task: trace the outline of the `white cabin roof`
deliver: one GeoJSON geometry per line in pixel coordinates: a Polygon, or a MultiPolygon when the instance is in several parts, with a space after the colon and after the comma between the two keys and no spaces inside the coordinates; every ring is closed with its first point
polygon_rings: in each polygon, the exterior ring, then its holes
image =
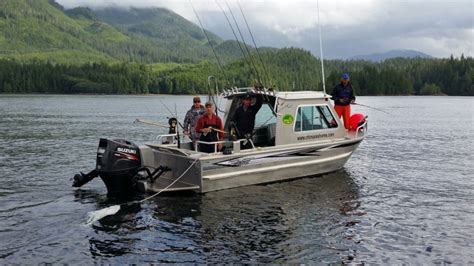
{"type": "Polygon", "coordinates": [[[286,100],[300,100],[317,99],[321,99],[330,98],[332,95],[326,94],[322,91],[270,91],[266,89],[256,90],[252,87],[247,87],[243,88],[235,88],[227,90],[224,90],[223,95],[229,98],[237,96],[238,97],[247,93],[253,93],[257,95],[261,93],[271,96],[277,97],[286,100]]]}
{"type": "Polygon", "coordinates": [[[309,99],[321,99],[331,97],[331,96],[321,91],[294,91],[290,92],[277,92],[276,95],[278,97],[287,100],[309,99]]]}

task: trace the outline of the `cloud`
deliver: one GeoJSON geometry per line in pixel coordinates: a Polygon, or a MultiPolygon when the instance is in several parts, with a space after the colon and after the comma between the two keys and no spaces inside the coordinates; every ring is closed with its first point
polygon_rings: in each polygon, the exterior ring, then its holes
{"type": "MultiPolygon", "coordinates": [[[[463,53],[469,56],[473,56],[474,26],[472,13],[474,9],[472,0],[453,0],[449,1],[431,0],[395,0],[391,1],[361,0],[356,1],[344,0],[320,0],[320,17],[324,51],[327,58],[346,58],[359,54],[383,52],[393,49],[407,49],[418,50],[437,57],[459,56],[463,53]]],[[[284,1],[268,0],[239,0],[240,4],[259,46],[296,46],[310,50],[315,54],[319,54],[319,44],[317,0],[288,0],[284,1]]],[[[56,0],[67,8],[79,6],[88,6],[92,8],[101,8],[109,6],[130,7],[165,7],[196,23],[197,19],[192,10],[189,0],[160,1],[148,0],[102,0],[56,0]]],[[[225,0],[193,0],[192,2],[206,28],[227,39],[234,39],[225,17],[219,8],[218,4],[222,6],[230,18],[225,0]]],[[[251,42],[236,0],[228,0],[227,2],[235,16],[247,41],[251,42]]]]}

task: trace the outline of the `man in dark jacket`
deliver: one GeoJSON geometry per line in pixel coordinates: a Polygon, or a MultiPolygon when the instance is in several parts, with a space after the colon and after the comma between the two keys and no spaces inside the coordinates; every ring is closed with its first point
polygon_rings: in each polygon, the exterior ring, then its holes
{"type": "Polygon", "coordinates": [[[348,129],[349,127],[349,122],[351,110],[350,104],[354,103],[355,101],[354,91],[351,84],[349,80],[350,79],[349,74],[344,73],[341,77],[341,82],[335,86],[331,94],[332,96],[332,100],[334,100],[335,110],[338,116],[340,117],[342,116],[345,128],[348,129]]]}
{"type": "MultiPolygon", "coordinates": [[[[263,102],[262,95],[257,95],[255,104],[251,105],[251,94],[246,94],[243,98],[242,105],[238,107],[234,114],[233,118],[231,120],[234,124],[236,131],[238,139],[252,139],[255,122],[255,118],[257,113],[262,106],[263,102]]],[[[242,149],[251,148],[251,144],[248,142],[244,142],[241,146],[242,149]]]]}

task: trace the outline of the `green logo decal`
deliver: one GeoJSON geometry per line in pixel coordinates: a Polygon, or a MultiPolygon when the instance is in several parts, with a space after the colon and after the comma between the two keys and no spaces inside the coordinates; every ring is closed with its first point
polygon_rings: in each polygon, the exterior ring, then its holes
{"type": "Polygon", "coordinates": [[[283,123],[289,125],[287,124],[292,124],[294,120],[293,116],[289,114],[287,114],[282,117],[282,121],[283,123]]]}

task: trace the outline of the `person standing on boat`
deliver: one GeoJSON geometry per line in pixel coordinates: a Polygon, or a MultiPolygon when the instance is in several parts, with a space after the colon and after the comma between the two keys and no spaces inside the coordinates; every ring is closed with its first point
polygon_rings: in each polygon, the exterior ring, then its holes
{"type": "MultiPolygon", "coordinates": [[[[201,133],[199,140],[207,142],[213,142],[221,140],[224,138],[224,133],[222,121],[215,113],[214,106],[210,101],[205,104],[205,109],[206,113],[199,118],[197,122],[195,130],[201,133]]],[[[202,144],[202,142],[199,146],[200,151],[204,152],[211,153],[215,152],[215,144],[202,144]]],[[[218,150],[223,146],[219,143],[217,146],[218,150]]]]}
{"type": "Polygon", "coordinates": [[[191,110],[188,110],[185,116],[183,124],[184,130],[184,134],[190,137],[192,141],[194,146],[196,141],[200,138],[201,134],[201,133],[196,131],[196,125],[198,120],[200,116],[204,115],[206,113],[205,108],[201,103],[200,97],[196,96],[193,99],[193,104],[190,109],[191,110]]]}
{"type": "Polygon", "coordinates": [[[350,103],[351,104],[355,102],[354,90],[352,86],[349,80],[350,80],[349,74],[346,73],[342,74],[340,83],[333,88],[332,94],[332,100],[334,100],[335,110],[339,118],[342,116],[345,128],[348,129],[349,127],[349,122],[351,111],[350,103]]]}
{"type": "MultiPolygon", "coordinates": [[[[234,123],[234,127],[236,130],[238,140],[239,139],[244,139],[248,140],[253,138],[253,132],[255,125],[255,118],[257,113],[262,106],[263,102],[262,95],[257,95],[255,104],[251,105],[252,99],[250,94],[245,94],[242,100],[242,103],[237,109],[234,114],[233,118],[230,120],[234,123]]],[[[252,148],[250,142],[246,141],[245,144],[242,141],[241,148],[242,149],[252,148]]]]}

